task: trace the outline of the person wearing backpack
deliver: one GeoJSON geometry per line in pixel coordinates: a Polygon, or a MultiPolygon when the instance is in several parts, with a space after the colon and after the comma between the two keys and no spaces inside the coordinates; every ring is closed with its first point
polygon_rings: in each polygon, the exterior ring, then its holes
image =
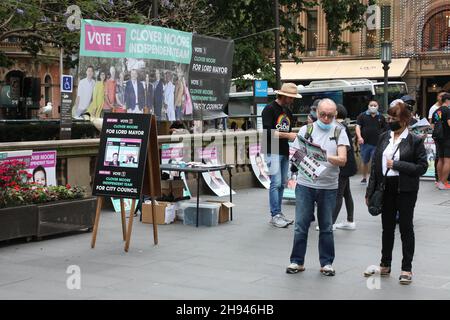
{"type": "Polygon", "coordinates": [[[432,114],[432,123],[433,131],[432,136],[435,142],[437,155],[439,159],[437,166],[438,177],[437,188],[441,190],[450,190],[450,186],[448,182],[448,178],[450,173],[450,111],[449,107],[450,103],[450,94],[445,93],[441,99],[442,102],[440,107],[432,114]]]}
{"type": "Polygon", "coordinates": [[[344,167],[340,167],[337,198],[336,201],[336,206],[333,215],[333,224],[338,229],[351,230],[355,230],[356,226],[354,220],[354,204],[350,188],[350,177],[356,174],[357,168],[354,152],[352,141],[353,138],[347,126],[344,121],[347,117],[347,113],[346,109],[343,105],[339,104],[337,106],[337,115],[336,120],[342,127],[342,131],[345,131],[350,142],[350,146],[347,151],[347,161],[344,167]],[[347,219],[340,223],[335,224],[342,206],[343,200],[344,198],[347,212],[347,219]]]}
{"type": "Polygon", "coordinates": [[[335,208],[339,176],[339,167],[344,166],[347,160],[347,149],[350,145],[347,135],[344,131],[334,129],[339,125],[334,121],[336,114],[336,105],[333,100],[326,98],[320,101],[317,108],[318,119],[314,123],[301,127],[297,137],[293,143],[293,147],[299,149],[301,136],[317,146],[326,151],[326,161],[320,161],[320,166],[325,167],[323,172],[311,180],[299,170],[295,194],[296,195],[295,224],[293,246],[290,258],[290,263],[286,269],[287,273],[294,274],[305,270],[304,264],[307,246],[308,232],[314,214],[315,204],[317,204],[317,218],[320,228],[319,241],[320,273],[325,276],[335,276],[335,271],[332,265],[335,257],[334,240],[332,226],[333,212],[335,208]]]}

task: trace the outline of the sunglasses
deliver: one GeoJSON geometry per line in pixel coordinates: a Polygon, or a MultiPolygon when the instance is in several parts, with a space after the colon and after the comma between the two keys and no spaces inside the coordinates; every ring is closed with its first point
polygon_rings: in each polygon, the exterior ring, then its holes
{"type": "Polygon", "coordinates": [[[320,112],[319,115],[319,117],[324,118],[332,119],[336,116],[335,115],[334,113],[330,113],[328,114],[324,112],[320,112]]]}

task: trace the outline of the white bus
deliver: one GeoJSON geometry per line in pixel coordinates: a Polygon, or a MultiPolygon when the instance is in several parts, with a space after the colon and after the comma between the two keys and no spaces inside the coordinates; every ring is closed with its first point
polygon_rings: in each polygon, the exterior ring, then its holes
{"type": "MultiPolygon", "coordinates": [[[[294,103],[293,114],[305,119],[310,110],[310,107],[315,99],[319,99],[327,97],[332,99],[337,103],[341,103],[346,107],[350,120],[355,120],[358,115],[367,109],[368,101],[375,100],[379,103],[381,112],[386,112],[383,108],[383,103],[384,83],[365,79],[344,79],[342,80],[335,80],[313,81],[308,86],[298,85],[298,92],[302,95],[302,99],[296,99],[294,103]]],[[[228,105],[226,111],[230,118],[249,117],[255,117],[258,112],[254,106],[253,91],[230,93],[228,105]]],[[[390,81],[388,84],[388,101],[390,102],[407,94],[407,86],[405,82],[396,82],[390,81]]],[[[268,97],[268,103],[275,99],[275,94],[273,90],[269,88],[268,97]]]]}

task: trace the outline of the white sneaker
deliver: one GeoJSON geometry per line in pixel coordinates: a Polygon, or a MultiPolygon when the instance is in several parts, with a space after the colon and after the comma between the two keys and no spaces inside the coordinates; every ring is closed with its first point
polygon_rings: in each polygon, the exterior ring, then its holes
{"type": "Polygon", "coordinates": [[[284,220],[280,214],[277,214],[271,218],[270,223],[271,224],[276,227],[280,228],[284,228],[288,226],[289,224],[288,222],[284,220]]]}
{"type": "Polygon", "coordinates": [[[305,269],[303,265],[299,265],[296,263],[290,263],[286,270],[286,273],[290,274],[294,274],[299,272],[303,272],[305,269]]]}
{"type": "MultiPolygon", "coordinates": [[[[334,232],[336,229],[336,224],[333,224],[332,229],[334,232]]],[[[318,225],[317,225],[315,229],[316,231],[320,231],[320,229],[318,225]]]]}
{"type": "Polygon", "coordinates": [[[278,214],[280,215],[282,219],[286,221],[288,224],[293,224],[294,222],[295,221],[288,218],[286,216],[285,217],[283,213],[278,214]]]}
{"type": "Polygon", "coordinates": [[[335,275],[335,271],[333,267],[331,265],[327,265],[323,267],[320,270],[321,273],[326,276],[333,276],[335,275]]]}
{"type": "Polygon", "coordinates": [[[343,221],[343,222],[335,224],[335,227],[338,229],[350,230],[354,230],[356,229],[356,225],[355,222],[353,222],[343,221]]]}
{"type": "Polygon", "coordinates": [[[445,184],[440,181],[439,181],[436,186],[439,190],[445,190],[447,189],[445,185],[445,184]]]}

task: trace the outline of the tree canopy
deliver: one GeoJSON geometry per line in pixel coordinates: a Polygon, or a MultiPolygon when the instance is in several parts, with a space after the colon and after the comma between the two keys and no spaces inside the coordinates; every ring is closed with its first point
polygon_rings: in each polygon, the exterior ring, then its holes
{"type": "MultiPolygon", "coordinates": [[[[274,1],[248,0],[159,0],[158,19],[152,18],[152,1],[145,0],[1,0],[0,6],[0,41],[17,41],[23,49],[35,55],[45,50],[46,44],[64,48],[67,57],[79,52],[79,30],[71,31],[67,26],[67,20],[73,21],[75,12],[67,9],[74,4],[80,7],[82,18],[95,20],[157,25],[180,30],[235,40],[235,52],[233,70],[233,79],[248,74],[255,74],[259,70],[260,76],[274,82],[274,72],[272,58],[274,47],[274,1]]],[[[320,3],[325,13],[333,47],[344,51],[348,44],[340,40],[343,31],[348,30],[354,32],[362,28],[366,6],[358,0],[279,0],[280,23],[282,58],[290,58],[300,62],[299,53],[305,50],[301,33],[305,28],[299,22],[298,16],[303,11],[320,3]]],[[[7,66],[10,62],[5,54],[0,51],[0,66],[7,66]]],[[[69,64],[72,59],[66,59],[69,64]]]]}

